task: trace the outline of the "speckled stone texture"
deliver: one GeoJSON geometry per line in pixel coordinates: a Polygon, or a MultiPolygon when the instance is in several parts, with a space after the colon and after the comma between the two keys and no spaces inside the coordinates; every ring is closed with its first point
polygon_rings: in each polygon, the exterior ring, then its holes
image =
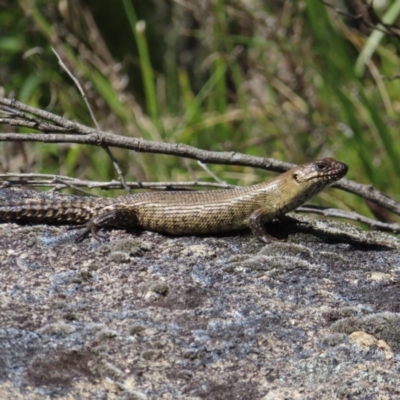
{"type": "Polygon", "coordinates": [[[285,241],[264,246],[247,232],[209,237],[173,237],[147,232],[108,231],[109,242],[99,244],[91,238],[77,245],[73,240],[77,233],[60,226],[0,224],[0,399],[272,399],[400,399],[400,242],[396,237],[376,232],[363,232],[347,224],[296,216],[302,223],[271,224],[268,230],[285,241]]]}

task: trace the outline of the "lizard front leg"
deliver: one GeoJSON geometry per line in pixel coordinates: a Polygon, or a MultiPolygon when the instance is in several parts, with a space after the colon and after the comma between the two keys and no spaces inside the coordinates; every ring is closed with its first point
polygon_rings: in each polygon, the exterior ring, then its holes
{"type": "Polygon", "coordinates": [[[251,214],[249,220],[249,225],[255,237],[261,241],[268,244],[279,240],[267,233],[264,223],[270,221],[275,217],[273,216],[266,218],[266,211],[263,209],[258,209],[251,214]]]}

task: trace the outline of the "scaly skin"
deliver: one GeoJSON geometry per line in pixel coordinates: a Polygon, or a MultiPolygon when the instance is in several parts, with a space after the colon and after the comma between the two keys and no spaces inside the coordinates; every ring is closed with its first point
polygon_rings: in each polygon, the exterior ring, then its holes
{"type": "Polygon", "coordinates": [[[265,230],[264,223],[295,209],[321,191],[331,183],[340,179],[347,173],[348,166],[331,158],[326,158],[321,160],[300,165],[264,183],[231,190],[148,192],[112,198],[102,198],[39,194],[29,191],[17,191],[6,189],[0,192],[0,221],[24,221],[38,223],[60,223],[77,224],[84,228],[75,241],[81,241],[89,232],[99,241],[103,237],[97,232],[104,227],[136,228],[179,235],[194,234],[205,234],[237,230],[250,227],[256,237],[267,244],[273,239],[265,230]]]}

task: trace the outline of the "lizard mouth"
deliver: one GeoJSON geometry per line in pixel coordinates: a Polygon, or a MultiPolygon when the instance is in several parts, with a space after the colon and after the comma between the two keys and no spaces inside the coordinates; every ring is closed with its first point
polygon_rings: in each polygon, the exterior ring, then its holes
{"type": "Polygon", "coordinates": [[[333,170],[331,174],[328,175],[328,180],[333,180],[335,181],[340,179],[346,175],[348,171],[348,167],[346,164],[339,162],[336,163],[338,164],[335,169],[336,170],[333,170]]]}

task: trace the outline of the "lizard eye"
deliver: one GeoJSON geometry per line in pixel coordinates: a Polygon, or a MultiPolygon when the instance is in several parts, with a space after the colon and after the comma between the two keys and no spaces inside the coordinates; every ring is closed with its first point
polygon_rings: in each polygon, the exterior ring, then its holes
{"type": "Polygon", "coordinates": [[[318,162],[314,164],[316,165],[315,166],[317,170],[323,172],[321,171],[325,171],[328,167],[328,165],[324,162],[318,162]]]}

